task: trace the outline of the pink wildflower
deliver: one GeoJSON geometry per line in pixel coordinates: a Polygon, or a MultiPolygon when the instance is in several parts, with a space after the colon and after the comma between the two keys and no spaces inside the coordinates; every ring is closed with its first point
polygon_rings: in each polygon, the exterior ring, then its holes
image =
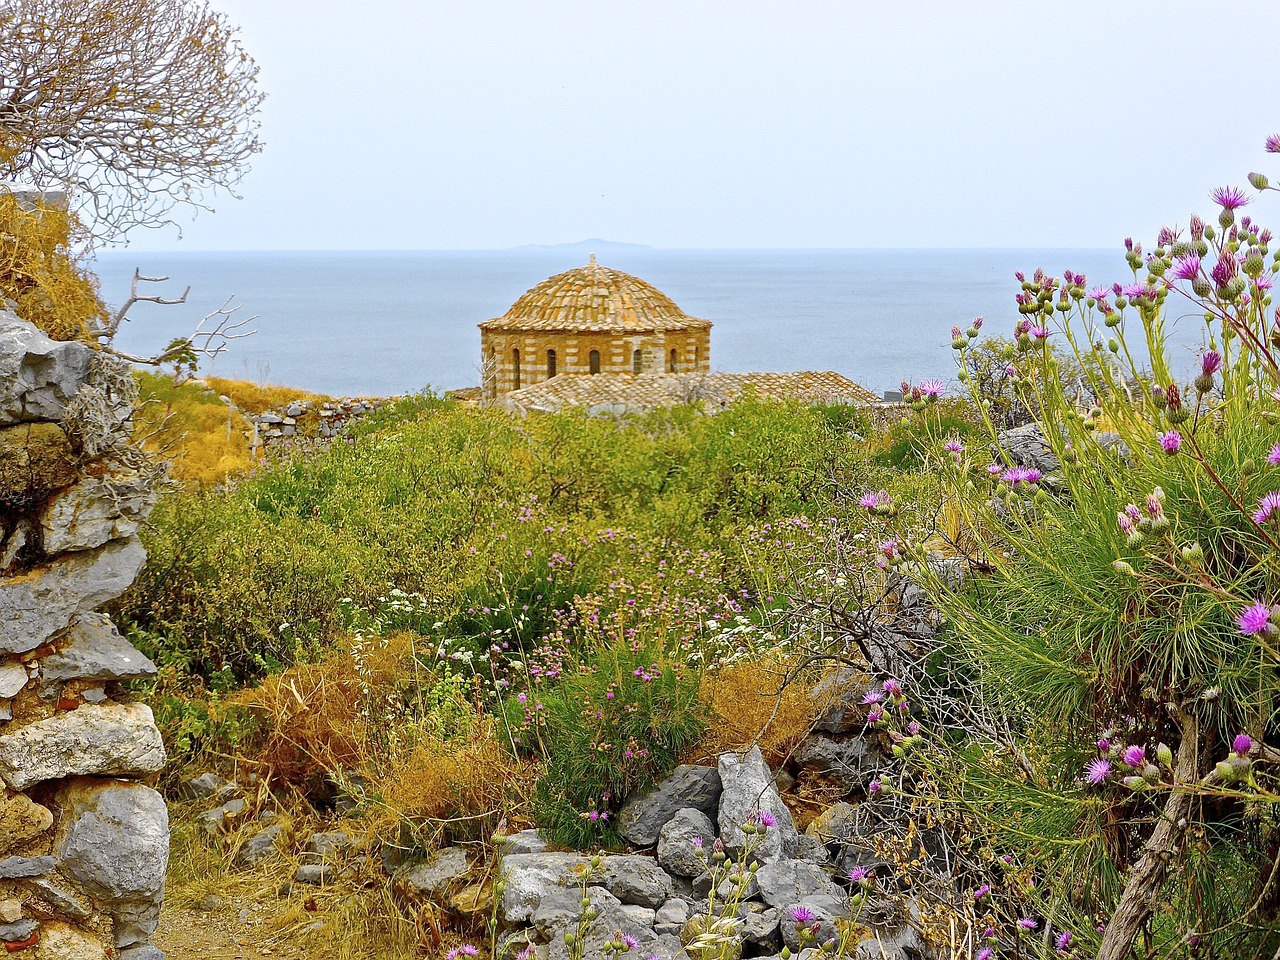
{"type": "Polygon", "coordinates": [[[1253,515],[1253,521],[1260,526],[1268,521],[1280,506],[1280,491],[1272,491],[1263,496],[1259,501],[1258,508],[1253,515]]]}
{"type": "Polygon", "coordinates": [[[1256,635],[1269,632],[1271,625],[1271,609],[1261,601],[1257,601],[1246,608],[1235,618],[1241,635],[1256,635]]]}

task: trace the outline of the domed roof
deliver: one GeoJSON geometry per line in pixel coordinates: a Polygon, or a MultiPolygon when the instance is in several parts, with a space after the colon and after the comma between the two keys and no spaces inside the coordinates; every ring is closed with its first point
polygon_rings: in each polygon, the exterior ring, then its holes
{"type": "Polygon", "coordinates": [[[492,319],[478,325],[484,330],[599,332],[627,334],[711,327],[710,321],[688,316],[667,296],[651,285],[629,274],[598,265],[593,253],[588,264],[548,278],[523,294],[502,317],[492,319]]]}

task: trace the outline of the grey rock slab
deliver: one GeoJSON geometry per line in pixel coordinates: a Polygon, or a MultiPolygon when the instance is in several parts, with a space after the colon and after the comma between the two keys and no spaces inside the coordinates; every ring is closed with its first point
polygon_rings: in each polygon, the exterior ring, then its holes
{"type": "Polygon", "coordinates": [[[427,861],[409,866],[397,876],[397,885],[403,892],[412,897],[430,899],[443,895],[471,870],[472,862],[470,854],[463,847],[452,847],[444,849],[427,861]]]}
{"type": "Polygon", "coordinates": [[[704,863],[711,850],[716,834],[715,826],[707,815],[698,809],[685,808],[678,811],[661,829],[657,843],[657,856],[659,865],[668,873],[684,877],[698,877],[705,872],[704,863]],[[696,841],[701,841],[703,853],[701,857],[696,841]]]}
{"type": "Polygon", "coordinates": [[[336,880],[336,871],[327,864],[311,864],[299,866],[294,877],[294,882],[317,886],[329,886],[336,880]]]}
{"type": "Polygon", "coordinates": [[[23,886],[32,896],[45,902],[61,915],[75,919],[85,919],[92,915],[92,907],[76,890],[56,880],[40,877],[23,880],[23,886]]]}
{"type": "Polygon", "coordinates": [[[510,835],[500,834],[494,834],[494,844],[501,855],[518,854],[541,853],[547,850],[548,845],[536,829],[526,829],[510,835]]]}
{"type": "Polygon", "coordinates": [[[779,928],[780,911],[774,907],[762,910],[747,910],[743,912],[741,935],[744,941],[766,950],[775,951],[784,946],[779,928]]]}
{"type": "Polygon", "coordinates": [[[88,375],[90,363],[96,352],[86,344],[73,341],[55,341],[32,324],[20,319],[11,310],[0,310],[0,425],[41,420],[56,422],[62,419],[68,401],[77,394],[88,375]]]}
{"type": "Polygon", "coordinates": [[[0,941],[7,942],[14,942],[26,940],[39,927],[39,922],[33,919],[27,918],[10,923],[0,924],[0,941]]]}
{"type": "Polygon", "coordinates": [[[791,814],[779,797],[772,774],[763,759],[759,747],[755,746],[743,756],[731,753],[720,755],[718,768],[723,788],[719,803],[718,818],[720,836],[730,857],[740,857],[747,844],[747,837],[742,828],[753,816],[768,812],[776,818],[776,826],[767,830],[761,839],[755,836],[753,856],[759,863],[792,857],[798,836],[791,814]]]}
{"type": "Polygon", "coordinates": [[[833,782],[847,793],[861,786],[875,774],[882,759],[879,749],[862,736],[855,735],[838,739],[820,734],[810,734],[799,742],[792,757],[799,768],[811,771],[833,782]]]}
{"type": "Polygon", "coordinates": [[[996,437],[1000,454],[1008,461],[1007,465],[1037,468],[1045,475],[1060,472],[1061,463],[1051,449],[1039,424],[1033,422],[1022,426],[999,432],[996,437]]]}
{"type": "Polygon", "coordinates": [[[108,704],[99,705],[87,704],[0,734],[0,777],[12,790],[22,790],[43,781],[79,775],[138,776],[160,770],[166,761],[163,743],[149,707],[143,704],[108,704]]]}
{"type": "Polygon", "coordinates": [[[344,831],[328,831],[314,833],[308,840],[307,848],[309,852],[326,859],[342,857],[353,851],[356,845],[351,836],[344,831]]]}
{"type": "Polygon", "coordinates": [[[709,815],[715,815],[721,792],[720,772],[714,767],[695,765],[681,765],[669,776],[643,794],[629,798],[619,812],[617,823],[619,832],[628,842],[638,847],[650,847],[657,843],[661,827],[681,809],[692,808],[709,815]]]}
{"type": "Polygon", "coordinates": [[[830,806],[811,821],[806,829],[806,835],[818,839],[824,843],[846,841],[853,837],[857,823],[857,809],[851,804],[841,801],[830,806]]]}
{"type": "Polygon", "coordinates": [[[43,684],[50,685],[73,680],[128,681],[153,677],[157,671],[156,665],[124,639],[107,616],[96,613],[79,613],[72,618],[65,633],[58,639],[59,649],[40,660],[40,676],[43,684]]]}
{"type": "Polygon", "coordinates": [[[678,898],[673,898],[668,900],[655,911],[653,925],[656,933],[660,935],[669,933],[678,934],[691,915],[690,905],[685,900],[678,898]]]}
{"type": "Polygon", "coordinates": [[[589,863],[588,858],[574,853],[544,852],[525,854],[513,854],[503,857],[502,864],[504,886],[500,903],[501,918],[508,924],[528,922],[544,896],[557,889],[566,886],[576,886],[580,876],[579,871],[589,863]]]}
{"type": "Polygon", "coordinates": [[[146,552],[135,536],[124,541],[114,541],[94,550],[65,554],[46,565],[34,568],[16,577],[0,580],[0,654],[24,653],[35,648],[67,627],[75,614],[89,611],[118,597],[133,581],[145,561],[146,552]]]}
{"type": "Polygon", "coordinates": [[[761,865],[756,874],[760,899],[774,908],[788,906],[815,895],[823,895],[837,900],[845,895],[843,891],[819,866],[796,860],[783,860],[761,865]]]}
{"type": "Polygon", "coordinates": [[[656,910],[634,904],[623,903],[618,908],[620,913],[625,919],[626,928],[631,930],[643,928],[652,929],[655,925],[655,918],[656,910]]]}
{"type": "Polygon", "coordinates": [[[60,791],[58,802],[61,813],[55,848],[60,872],[96,900],[114,921],[115,946],[121,948],[148,941],[156,929],[163,897],[169,850],[169,822],[166,804],[161,794],[141,784],[85,778],[74,780],[60,791]]]}
{"type": "Polygon", "coordinates": [[[119,952],[119,960],[166,960],[165,952],[152,944],[139,944],[119,952]]]}
{"type": "Polygon", "coordinates": [[[57,865],[55,858],[48,856],[27,857],[11,856],[0,860],[0,880],[7,879],[20,879],[41,876],[51,873],[57,865]]]}
{"type": "Polygon", "coordinates": [[[233,861],[234,865],[241,868],[252,868],[267,860],[278,852],[278,842],[282,832],[282,825],[274,824],[254,834],[243,843],[235,855],[233,861]]]}
{"type": "Polygon", "coordinates": [[[798,836],[795,859],[818,865],[825,865],[831,861],[831,855],[825,844],[819,839],[806,833],[798,836]]]}
{"type": "Polygon", "coordinates": [[[592,881],[605,887],[624,904],[634,904],[652,909],[658,907],[671,897],[673,891],[672,880],[652,858],[635,855],[616,855],[605,857],[598,875],[592,875],[592,881]]]}
{"type": "Polygon", "coordinates": [[[200,813],[196,818],[208,834],[216,834],[226,827],[233,820],[243,815],[246,809],[246,801],[242,798],[235,798],[215,808],[200,813]]]}
{"type": "Polygon", "coordinates": [[[839,734],[864,729],[866,722],[866,707],[860,704],[860,700],[872,685],[863,672],[848,666],[842,666],[828,672],[815,686],[811,695],[816,705],[821,705],[826,709],[813,725],[816,731],[839,734]]]}
{"type": "Polygon", "coordinates": [[[39,514],[43,551],[48,555],[96,548],[112,540],[133,536],[149,516],[159,497],[159,491],[153,488],[146,478],[135,472],[119,472],[84,479],[71,487],[54,494],[46,501],[39,514]]]}
{"type": "Polygon", "coordinates": [[[188,780],[183,785],[183,793],[186,798],[199,800],[208,799],[224,801],[235,795],[240,789],[237,783],[210,772],[188,780]]]}

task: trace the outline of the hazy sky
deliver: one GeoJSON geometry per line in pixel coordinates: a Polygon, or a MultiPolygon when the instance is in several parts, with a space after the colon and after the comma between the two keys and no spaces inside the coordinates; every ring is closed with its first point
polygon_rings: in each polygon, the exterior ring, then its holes
{"type": "Polygon", "coordinates": [[[135,232],[131,244],[138,249],[270,249],[495,248],[598,237],[664,247],[1113,246],[1130,234],[1149,238],[1162,223],[1214,211],[1206,193],[1216,185],[1241,184],[1253,168],[1280,175],[1280,157],[1262,154],[1263,139],[1280,128],[1269,71],[1280,26],[1280,2],[987,1],[779,0],[210,0],[241,25],[244,44],[262,67],[264,150],[241,185],[242,200],[220,198],[183,231],[135,232]]]}

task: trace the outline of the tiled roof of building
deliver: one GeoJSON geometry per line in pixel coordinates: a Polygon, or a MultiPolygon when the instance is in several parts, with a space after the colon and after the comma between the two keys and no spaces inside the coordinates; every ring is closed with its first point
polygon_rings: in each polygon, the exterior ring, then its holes
{"type": "Polygon", "coordinates": [[[840,374],[830,371],[781,373],[641,374],[603,374],[597,375],[563,374],[541,383],[505,394],[500,402],[514,412],[553,411],[566,407],[583,407],[592,411],[639,412],[686,403],[702,403],[707,410],[721,409],[747,392],[763,400],[795,400],[816,404],[866,404],[879,402],[879,397],[840,374]]]}
{"type": "Polygon", "coordinates": [[[710,327],[710,321],[688,316],[667,296],[648,283],[631,275],[598,265],[593,254],[588,264],[544,280],[521,296],[504,315],[479,324],[482,330],[599,332],[627,334],[710,327]]]}

